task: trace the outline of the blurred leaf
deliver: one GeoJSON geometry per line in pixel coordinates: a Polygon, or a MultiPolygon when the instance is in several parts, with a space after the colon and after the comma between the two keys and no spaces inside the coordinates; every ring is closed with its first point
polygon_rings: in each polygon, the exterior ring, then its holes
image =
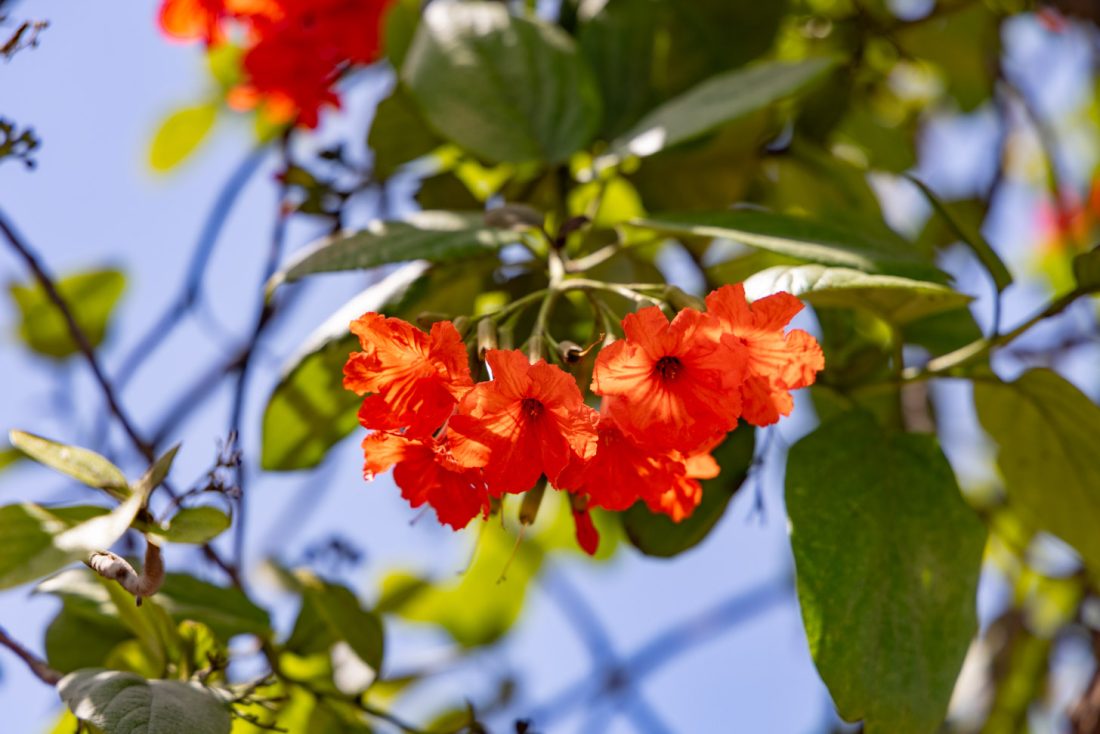
{"type": "Polygon", "coordinates": [[[4,448],[0,450],[0,471],[4,470],[18,462],[24,457],[24,453],[14,448],[4,448]]]}
{"type": "Polygon", "coordinates": [[[127,480],[120,469],[100,454],[84,448],[58,443],[36,435],[16,430],[9,432],[9,439],[12,445],[37,462],[63,473],[89,486],[101,489],[118,499],[124,500],[130,492],[127,480]]]}
{"type": "Polygon", "coordinates": [[[727,123],[767,107],[804,89],[822,77],[835,63],[835,59],[817,58],[794,63],[773,61],[724,73],[701,83],[687,92],[665,103],[646,116],[630,130],[611,143],[610,152],[616,156],[635,155],[644,157],[708,133],[727,123]]]}
{"type": "Polygon", "coordinates": [[[374,155],[373,172],[375,177],[383,181],[393,174],[400,166],[430,153],[442,144],[442,139],[428,127],[419,110],[399,83],[387,98],[382,100],[377,106],[366,142],[374,155]]]}
{"type": "MultiPolygon", "coordinates": [[[[68,305],[75,320],[93,348],[102,343],[107,331],[109,318],[125,287],[125,275],[118,270],[99,270],[71,275],[56,281],[57,290],[68,305]]],[[[37,282],[31,286],[11,284],[10,292],[21,314],[19,335],[34,352],[61,360],[76,353],[80,350],[72,339],[66,320],[37,282]]]]}
{"type": "Polygon", "coordinates": [[[590,141],[599,123],[601,107],[597,83],[570,36],[549,23],[510,15],[506,6],[493,2],[439,3],[428,6],[402,70],[402,79],[432,126],[449,139],[478,156],[492,162],[562,162],[590,141]]]}
{"type": "Polygon", "coordinates": [[[1011,274],[992,246],[986,241],[979,229],[970,229],[963,220],[955,215],[949,206],[944,202],[922,181],[912,176],[906,176],[922,193],[937,215],[943,219],[950,229],[975,255],[993,279],[998,292],[1002,291],[1013,282],[1011,274]]]}
{"type": "Polygon", "coordinates": [[[167,573],[164,584],[157,596],[159,602],[176,621],[191,620],[199,622],[209,627],[220,637],[225,639],[242,634],[253,634],[264,637],[270,634],[271,626],[268,614],[249,599],[243,592],[236,588],[219,586],[184,573],[167,573]]]}
{"type": "Polygon", "coordinates": [[[184,107],[173,112],[162,121],[152,141],[149,152],[149,163],[155,171],[163,173],[171,170],[181,163],[196,150],[211,130],[217,118],[218,107],[216,103],[211,102],[199,105],[184,107]]]}
{"type": "Polygon", "coordinates": [[[177,443],[158,457],[149,468],[134,485],[133,491],[145,497],[165,481],[181,445],[177,443]]]}
{"type": "Polygon", "coordinates": [[[626,533],[632,544],[647,556],[672,557],[692,548],[704,540],[724,514],[729,503],[746,479],[753,461],[755,442],[754,428],[742,423],[713,453],[722,470],[718,477],[701,481],[703,489],[702,502],[692,515],[678,523],[663,515],[653,513],[642,503],[637,503],[621,516],[626,533]]]}
{"type": "Polygon", "coordinates": [[[45,637],[45,647],[46,657],[51,667],[63,673],[67,673],[81,668],[102,667],[113,649],[121,643],[132,638],[131,632],[114,617],[95,613],[95,607],[82,606],[77,602],[66,600],[61,609],[46,628],[45,637]]]}
{"type": "Polygon", "coordinates": [[[289,367],[271,395],[264,413],[261,464],[264,469],[283,471],[310,468],[320,463],[330,448],[358,427],[357,412],[361,399],[342,387],[343,367],[350,352],[359,350],[358,339],[349,332],[349,322],[366,312],[375,311],[412,321],[422,311],[470,312],[475,298],[481,292],[494,262],[473,261],[452,265],[447,270],[431,269],[420,263],[406,265],[358,295],[320,326],[288,363],[289,367]]]}
{"type": "Polygon", "coordinates": [[[857,270],[811,264],[807,265],[784,265],[768,268],[749,277],[743,284],[750,298],[755,299],[781,291],[788,292],[815,306],[865,309],[893,325],[903,325],[927,316],[963,307],[971,301],[971,297],[940,284],[887,275],[871,275],[857,270]]]}
{"type": "Polygon", "coordinates": [[[1073,270],[1077,286],[1081,290],[1089,292],[1100,292],[1100,245],[1087,252],[1075,256],[1073,262],[1073,270]]]}
{"type": "Polygon", "coordinates": [[[482,213],[419,212],[404,222],[377,223],[370,229],[350,234],[343,234],[324,240],[305,250],[273,277],[268,286],[269,292],[283,282],[292,282],[312,273],[369,269],[382,265],[419,260],[440,263],[493,254],[503,246],[517,241],[517,234],[484,226],[482,213]]]}
{"type": "Polygon", "coordinates": [[[421,0],[394,0],[389,5],[383,17],[383,47],[385,55],[395,69],[400,70],[403,64],[420,21],[421,13],[421,0]]]}
{"type": "Polygon", "coordinates": [[[985,528],[962,499],[953,474],[933,436],[886,432],[867,414],[855,411],[831,420],[792,447],[787,464],[786,497],[802,615],[813,659],[843,718],[849,721],[863,720],[867,733],[922,734],[936,731],[946,715],[948,702],[972,637],[977,630],[976,593],[985,540],[985,528]]]}
{"type": "Polygon", "coordinates": [[[436,209],[471,210],[483,206],[484,202],[476,197],[454,171],[448,171],[421,179],[415,198],[417,204],[423,209],[427,210],[436,209]]]}
{"type": "Polygon", "coordinates": [[[408,573],[392,572],[382,580],[382,597],[377,608],[379,612],[392,613],[407,621],[432,624],[444,630],[459,644],[465,647],[476,647],[491,644],[506,634],[518,618],[523,608],[528,587],[540,568],[544,556],[536,544],[520,543],[517,548],[515,536],[495,522],[480,524],[478,544],[473,562],[467,570],[453,582],[440,579],[433,582],[408,573]]]}
{"type": "Polygon", "coordinates": [[[315,614],[325,626],[334,641],[344,641],[361,661],[371,668],[376,675],[380,672],[384,654],[384,632],[381,620],[377,615],[362,608],[355,594],[346,587],[326,582],[314,577],[303,577],[303,604],[311,605],[315,614]]]}
{"type": "Polygon", "coordinates": [[[902,54],[930,62],[939,67],[948,92],[965,112],[973,111],[990,97],[995,79],[1000,48],[1000,27],[998,12],[985,3],[967,3],[939,16],[901,29],[893,36],[902,54]]]}
{"type": "Polygon", "coordinates": [[[927,349],[932,356],[942,355],[960,348],[981,338],[982,334],[969,308],[969,306],[945,311],[921,318],[905,324],[902,330],[905,343],[918,345],[927,349]]]}
{"type": "Polygon", "coordinates": [[[632,225],[676,236],[723,238],[799,260],[859,270],[868,273],[897,275],[939,283],[946,282],[947,276],[917,253],[904,250],[890,240],[880,239],[855,231],[818,221],[755,209],[743,209],[708,213],[660,214],[633,221],[632,225]]]}
{"type": "Polygon", "coordinates": [[[146,680],[138,675],[93,668],[77,671],[66,676],[58,684],[58,691],[63,701],[77,717],[114,734],[230,734],[231,722],[228,706],[221,698],[198,684],[164,680],[146,680]]]}
{"type": "Polygon", "coordinates": [[[209,506],[181,508],[163,529],[155,531],[155,535],[167,542],[199,545],[208,543],[230,527],[231,520],[222,510],[209,506]]]}
{"type": "Polygon", "coordinates": [[[1004,384],[992,377],[975,380],[974,395],[978,417],[983,427],[998,446],[998,459],[1009,504],[1042,529],[1057,536],[1077,549],[1091,571],[1100,570],[1100,535],[1095,531],[1100,525],[1100,455],[1096,450],[1096,437],[1100,435],[1100,408],[1072,384],[1050,369],[1032,369],[1013,382],[1004,384]]]}

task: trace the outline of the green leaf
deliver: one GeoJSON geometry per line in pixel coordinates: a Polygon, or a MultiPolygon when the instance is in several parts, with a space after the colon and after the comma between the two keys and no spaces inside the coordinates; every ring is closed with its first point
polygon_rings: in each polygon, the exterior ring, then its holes
{"type": "Polygon", "coordinates": [[[632,544],[647,556],[672,557],[695,546],[704,540],[724,514],[729,503],[746,479],[753,460],[755,441],[754,429],[742,423],[712,454],[722,469],[718,477],[701,481],[703,489],[702,501],[691,516],[678,523],[663,515],[653,513],[642,503],[637,503],[621,516],[625,531],[632,544]]]}
{"type": "Polygon", "coordinates": [[[113,734],[229,734],[232,725],[228,705],[217,695],[199,684],[165,680],[147,680],[135,674],[93,668],[77,671],[66,676],[57,684],[60,697],[78,718],[113,734]]]}
{"type": "Polygon", "coordinates": [[[496,2],[432,3],[426,10],[402,70],[402,79],[432,126],[444,136],[489,162],[562,162],[592,140],[600,120],[601,104],[594,77],[569,35],[550,23],[510,15],[506,6],[496,2]]]}
{"type": "Polygon", "coordinates": [[[151,143],[149,154],[149,162],[153,170],[161,173],[168,172],[180,164],[196,150],[211,130],[217,118],[218,105],[212,102],[199,105],[183,107],[168,115],[161,123],[151,143]]]}
{"type": "Polygon", "coordinates": [[[37,462],[63,473],[89,486],[101,489],[118,499],[123,500],[130,494],[128,482],[122,471],[102,455],[84,448],[63,444],[32,434],[16,430],[9,432],[9,439],[12,445],[37,462]]]}
{"type": "Polygon", "coordinates": [[[148,494],[134,492],[122,503],[106,514],[96,514],[83,521],[73,525],[66,523],[62,516],[35,504],[25,503],[0,507],[0,538],[4,538],[4,549],[0,557],[0,589],[13,587],[49,574],[75,561],[84,559],[90,552],[109,548],[126,532],[144,504],[148,494]]]}
{"type": "Polygon", "coordinates": [[[384,653],[384,632],[381,620],[377,615],[363,609],[354,593],[345,587],[323,581],[315,577],[306,576],[301,579],[303,586],[303,604],[311,605],[318,618],[324,623],[334,640],[346,642],[359,659],[377,673],[381,670],[384,653]]]}
{"type": "Polygon", "coordinates": [[[157,459],[134,485],[133,491],[144,496],[148,494],[165,481],[181,445],[177,443],[157,459]]]}
{"type": "Polygon", "coordinates": [[[310,468],[320,463],[330,448],[358,427],[356,414],[361,398],[342,387],[343,367],[350,352],[360,349],[357,338],[349,333],[349,323],[367,311],[376,311],[412,320],[422,311],[470,312],[495,261],[476,260],[442,269],[431,269],[419,262],[405,266],[354,298],[316,330],[292,359],[270,398],[264,413],[261,464],[264,469],[283,471],[310,468]]]}
{"type": "Polygon", "coordinates": [[[942,355],[960,348],[983,337],[982,333],[969,308],[964,307],[934,314],[905,324],[902,329],[904,343],[918,345],[927,349],[932,356],[942,355]]]}
{"type": "Polygon", "coordinates": [[[900,326],[927,316],[963,307],[971,301],[971,297],[940,284],[895,276],[869,274],[853,269],[810,264],[793,266],[788,265],[771,267],[753,275],[743,282],[750,298],[757,298],[780,291],[786,291],[815,306],[865,309],[892,324],[900,326]]]}
{"type": "Polygon", "coordinates": [[[400,70],[407,54],[420,21],[421,11],[421,0],[393,0],[385,12],[383,19],[383,48],[385,55],[395,69],[400,70]]]}
{"type": "Polygon", "coordinates": [[[843,227],[806,218],[753,209],[740,209],[727,211],[704,213],[662,214],[632,221],[632,225],[676,236],[723,238],[798,260],[839,267],[850,268],[873,274],[890,274],[938,283],[947,282],[948,276],[914,251],[906,250],[891,240],[878,238],[843,227]]]}
{"type": "Polygon", "coordinates": [[[374,176],[381,180],[388,179],[400,166],[429,154],[443,143],[442,139],[427,126],[419,110],[402,87],[398,84],[389,96],[381,101],[377,106],[367,139],[368,145],[374,156],[373,168],[374,176]]]}
{"type": "Polygon", "coordinates": [[[1100,535],[1095,531],[1100,525],[1100,455],[1096,450],[1096,438],[1100,433],[1100,408],[1078,389],[1056,373],[1047,369],[1032,369],[1010,384],[992,378],[975,381],[974,395],[979,421],[998,446],[998,460],[1008,501],[1020,514],[1029,518],[1041,529],[1056,535],[1076,549],[1092,571],[1100,570],[1100,535]]]}
{"type": "Polygon", "coordinates": [[[833,58],[814,58],[798,62],[765,62],[719,74],[665,103],[639,121],[634,127],[610,144],[610,155],[618,157],[633,155],[645,157],[712,132],[727,123],[761,110],[802,91],[823,77],[837,62],[833,58]]]}
{"type": "Polygon", "coordinates": [[[928,734],[939,729],[968,646],[977,629],[976,592],[985,540],[984,526],[962,499],[951,469],[932,436],[885,432],[868,414],[853,411],[825,423],[790,449],[787,467],[786,498],[803,620],[815,664],[831,693],[841,716],[850,721],[862,719],[867,733],[928,734]]]}
{"type": "Polygon", "coordinates": [[[0,450],[0,472],[17,463],[24,457],[24,453],[14,448],[4,448],[0,450]]]}
{"type": "Polygon", "coordinates": [[[211,541],[230,527],[232,521],[222,510],[209,506],[181,508],[163,530],[154,531],[155,534],[166,542],[202,545],[211,541]]]}
{"type": "Polygon", "coordinates": [[[270,619],[267,612],[252,602],[243,592],[236,588],[219,586],[182,573],[167,573],[163,586],[156,598],[176,621],[191,620],[207,625],[220,637],[225,639],[242,634],[252,634],[264,637],[270,634],[270,619]]]}
{"type": "MultiPolygon", "coordinates": [[[[67,304],[76,322],[92,347],[97,347],[105,338],[110,316],[125,287],[125,275],[117,270],[97,270],[68,276],[56,281],[57,290],[67,304]]],[[[80,351],[71,336],[66,320],[41,287],[36,283],[30,286],[11,284],[10,292],[21,313],[20,336],[33,351],[52,358],[63,359],[80,351]]]]}
{"type": "Polygon", "coordinates": [[[86,607],[67,600],[47,628],[45,634],[45,651],[47,660],[51,667],[63,673],[71,672],[78,669],[103,666],[111,653],[117,645],[132,638],[130,631],[115,617],[94,613],[94,607],[90,610],[86,607]]]}
{"type": "Polygon", "coordinates": [[[304,251],[273,277],[268,286],[269,292],[284,282],[292,282],[312,273],[370,269],[382,265],[419,260],[441,263],[494,254],[501,246],[518,241],[515,233],[484,226],[482,213],[419,212],[404,222],[379,222],[369,230],[339,235],[322,241],[304,251]]]}
{"type": "Polygon", "coordinates": [[[962,219],[954,215],[948,205],[937,197],[933,191],[922,181],[910,175],[904,176],[919,189],[938,215],[943,219],[953,233],[972,251],[989,273],[995,284],[997,291],[1001,292],[1013,282],[1012,276],[999,256],[979,230],[967,227],[962,219]]]}
{"type": "Polygon", "coordinates": [[[465,647],[476,647],[491,644],[505,635],[518,618],[523,608],[527,589],[541,567],[543,553],[536,544],[521,543],[517,546],[515,536],[500,526],[500,522],[482,523],[474,561],[462,575],[449,583],[442,580],[432,582],[409,573],[392,572],[383,579],[378,611],[395,614],[404,620],[432,624],[444,630],[459,644],[465,647]]]}
{"type": "Polygon", "coordinates": [[[1075,256],[1073,262],[1073,270],[1077,287],[1083,291],[1092,293],[1100,292],[1100,245],[1089,251],[1075,256]]]}

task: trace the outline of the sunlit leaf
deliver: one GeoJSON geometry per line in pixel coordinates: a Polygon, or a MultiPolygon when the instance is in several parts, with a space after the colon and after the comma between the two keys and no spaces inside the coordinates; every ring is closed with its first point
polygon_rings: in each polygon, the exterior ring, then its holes
{"type": "Polygon", "coordinates": [[[149,155],[149,163],[154,170],[163,173],[171,170],[180,164],[196,150],[211,130],[217,118],[218,105],[212,102],[199,105],[184,107],[173,112],[163,120],[155,134],[150,146],[149,155]]]}
{"type": "MultiPolygon", "coordinates": [[[[56,282],[57,290],[68,305],[76,322],[92,347],[98,346],[105,338],[110,317],[125,287],[125,275],[119,270],[97,270],[67,276],[56,282]]],[[[10,292],[21,314],[19,333],[24,342],[34,351],[45,356],[60,359],[73,355],[79,351],[71,336],[69,327],[64,317],[38,283],[30,285],[11,284],[10,292]]]]}
{"type": "Polygon", "coordinates": [[[594,77],[571,38],[554,24],[510,14],[506,6],[492,2],[434,3],[427,7],[400,76],[434,128],[449,139],[478,156],[492,162],[562,162],[590,141],[599,123],[601,103],[594,77]]]}
{"type": "Polygon", "coordinates": [[[903,325],[927,316],[963,307],[971,301],[971,297],[940,284],[895,276],[869,274],[853,269],[810,264],[793,266],[775,266],[754,274],[743,282],[749,298],[754,300],[780,291],[788,292],[813,305],[846,308],[862,308],[895,325],[903,325]]]}
{"type": "Polygon", "coordinates": [[[803,621],[814,661],[841,714],[848,721],[862,720],[867,733],[927,734],[938,730],[977,623],[976,594],[986,532],[977,516],[963,501],[951,469],[932,436],[886,432],[867,414],[855,411],[830,420],[791,448],[787,464],[786,497],[803,621]]]}
{"type": "Polygon", "coordinates": [[[77,671],[66,676],[58,683],[58,693],[76,717],[114,734],[230,734],[231,722],[228,706],[220,697],[198,684],[164,680],[148,680],[134,674],[92,668],[77,671]]]}
{"type": "Polygon", "coordinates": [[[683,94],[668,101],[640,120],[635,126],[611,143],[610,153],[617,156],[634,155],[645,157],[708,133],[727,123],[772,105],[803,90],[821,78],[837,61],[829,58],[815,58],[793,63],[773,61],[725,72],[701,83],[683,94]]]}
{"type": "Polygon", "coordinates": [[[1005,384],[991,377],[977,380],[973,388],[979,421],[999,447],[997,457],[1009,503],[1038,526],[1070,544],[1079,552],[1090,569],[1100,570],[1100,535],[1095,531],[1100,525],[1100,454],[1096,449],[1096,438],[1100,433],[1100,409],[1076,387],[1051,370],[1034,368],[1013,382],[1005,384]]]}
{"type": "Polygon", "coordinates": [[[199,506],[180,509],[172,518],[163,529],[158,530],[154,533],[166,542],[192,544],[203,544],[208,543],[230,527],[231,521],[225,512],[210,506],[199,506]]]}
{"type": "Polygon", "coordinates": [[[32,434],[13,429],[8,435],[12,445],[37,462],[63,473],[89,486],[101,489],[121,500],[126,498],[130,492],[127,480],[120,469],[100,454],[80,447],[63,444],[32,434]]]}

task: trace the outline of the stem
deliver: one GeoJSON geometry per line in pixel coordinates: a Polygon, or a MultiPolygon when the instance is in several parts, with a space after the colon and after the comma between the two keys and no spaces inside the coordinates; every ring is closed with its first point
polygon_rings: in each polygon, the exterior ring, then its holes
{"type": "Polygon", "coordinates": [[[35,676],[48,685],[55,686],[63,677],[61,673],[53,669],[43,660],[9,636],[4,629],[0,626],[0,645],[5,646],[24,662],[35,676]]]}

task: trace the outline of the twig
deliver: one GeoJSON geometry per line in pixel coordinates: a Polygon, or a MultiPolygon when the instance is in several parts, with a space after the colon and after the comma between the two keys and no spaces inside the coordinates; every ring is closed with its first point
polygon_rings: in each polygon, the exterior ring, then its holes
{"type": "Polygon", "coordinates": [[[93,347],[75,318],[67,302],[57,289],[53,280],[28,244],[17,234],[14,228],[0,211],[0,229],[12,247],[24,260],[50,300],[63,316],[71,337],[89,365],[103,393],[110,410],[116,417],[138,451],[150,462],[156,459],[153,448],[141,438],[119,401],[112,385],[108,380],[100,364],[93,347]]]}
{"type": "Polygon", "coordinates": [[[62,674],[52,668],[43,660],[9,636],[6,631],[0,626],[0,645],[6,647],[26,663],[33,674],[43,682],[52,686],[56,685],[62,678],[62,674]]]}
{"type": "Polygon", "coordinates": [[[138,606],[141,606],[143,598],[151,597],[160,589],[164,579],[165,568],[159,546],[147,539],[145,559],[141,574],[137,573],[131,564],[123,558],[109,551],[100,551],[92,554],[86,564],[95,572],[105,578],[117,581],[123,588],[134,596],[138,606]]]}

